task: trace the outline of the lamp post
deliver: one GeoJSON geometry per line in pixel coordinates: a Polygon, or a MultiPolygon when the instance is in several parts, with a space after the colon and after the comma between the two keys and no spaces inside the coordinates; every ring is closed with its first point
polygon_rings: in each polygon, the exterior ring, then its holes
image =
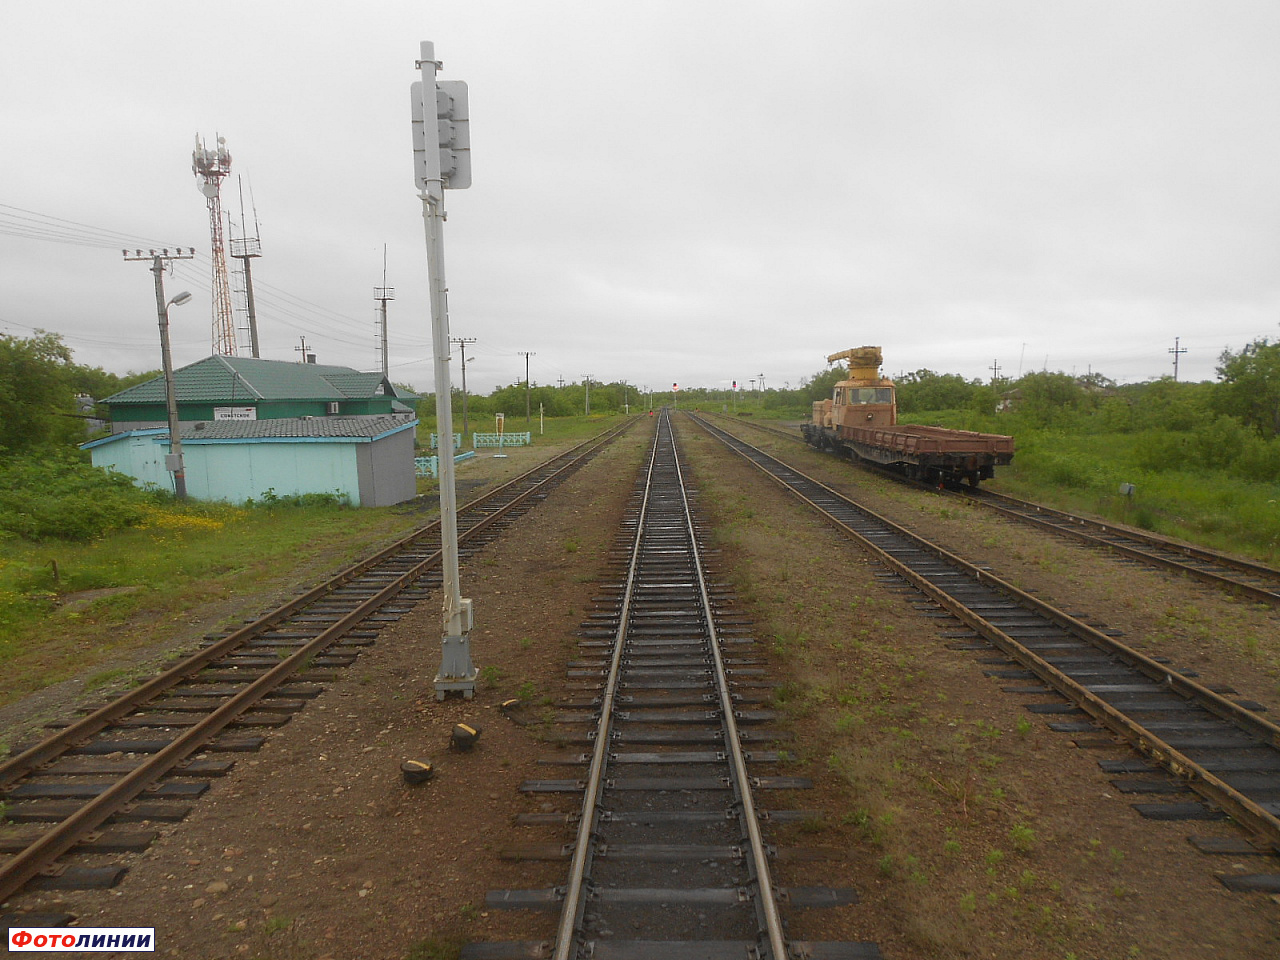
{"type": "Polygon", "coordinates": [[[166,302],[164,298],[163,279],[164,268],[162,258],[157,255],[150,270],[154,273],[165,386],[170,448],[170,452],[166,459],[166,467],[173,475],[175,497],[180,501],[187,498],[180,434],[178,410],[172,363],[168,310],[170,306],[180,306],[191,300],[192,296],[188,291],[181,292],[166,302]]]}
{"type": "Polygon", "coordinates": [[[155,275],[159,324],[165,385],[170,444],[170,451],[165,464],[173,474],[175,497],[181,501],[187,498],[184,467],[181,446],[178,410],[171,356],[168,310],[170,306],[181,306],[192,299],[190,292],[184,291],[165,302],[162,275],[164,269],[158,256],[152,269],[155,275]]]}
{"type": "Polygon", "coordinates": [[[173,376],[169,333],[168,310],[169,306],[186,304],[191,298],[191,293],[183,291],[166,302],[164,294],[163,275],[166,263],[176,259],[193,259],[195,249],[187,248],[189,253],[183,254],[181,247],[172,253],[167,247],[160,252],[152,249],[146,254],[137,249],[132,257],[127,249],[122,252],[126,261],[151,261],[149,269],[153,273],[161,344],[170,440],[170,452],[166,457],[166,469],[173,473],[175,497],[181,501],[187,498],[178,424],[178,413],[173,376]]]}

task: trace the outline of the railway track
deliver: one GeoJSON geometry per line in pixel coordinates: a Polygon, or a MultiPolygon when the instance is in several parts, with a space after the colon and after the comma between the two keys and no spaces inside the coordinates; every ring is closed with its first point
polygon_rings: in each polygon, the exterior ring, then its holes
{"type": "MultiPolygon", "coordinates": [[[[116,854],[146,849],[156,832],[137,824],[182,820],[191,802],[234,765],[229,757],[261,746],[264,731],[283,725],[376,638],[378,627],[396,619],[440,586],[440,523],[436,521],[234,632],[211,640],[203,648],[115,700],[70,723],[38,743],[21,748],[0,765],[0,792],[6,819],[21,826],[0,838],[0,905],[29,885],[41,889],[79,889],[115,886],[127,869],[110,860],[116,854]],[[67,853],[93,865],[60,861],[67,853]]],[[[477,498],[459,509],[459,543],[462,556],[481,548],[624,431],[628,423],[579,445],[477,498]]],[[[14,922],[55,926],[59,917],[25,917],[14,922]]]]}
{"type": "MultiPolygon", "coordinates": [[[[989,572],[917,536],[701,418],[693,418],[703,428],[871,553],[895,574],[969,628],[969,638],[960,646],[1002,654],[990,660],[992,676],[1024,683],[1007,689],[1018,695],[1058,694],[1057,700],[1027,704],[1034,713],[1062,718],[1049,724],[1053,729],[1078,734],[1101,728],[1129,743],[1142,757],[1103,764],[1107,772],[1127,775],[1113,782],[1121,792],[1175,799],[1172,803],[1135,804],[1141,814],[1160,819],[1207,819],[1229,815],[1249,833],[1249,841],[1226,849],[1236,853],[1280,853],[1280,728],[1257,714],[1258,704],[1238,703],[1165,664],[1139,652],[1072,615],[1042,602],[989,572]]],[[[1221,878],[1231,888],[1280,891],[1280,872],[1221,878]]],[[[1206,852],[1224,852],[1222,845],[1205,843],[1206,852]]]]}
{"type": "MultiPolygon", "coordinates": [[[[961,497],[1012,520],[1032,525],[1158,568],[1174,571],[1243,598],[1280,607],[1280,570],[1219,552],[1184,543],[1148,532],[1084,517],[983,489],[947,489],[939,491],[935,486],[912,481],[870,464],[858,463],[862,467],[902,482],[933,490],[943,495],[961,497]]],[[[748,423],[755,429],[804,443],[799,436],[773,427],[748,421],[734,421],[748,423]]]]}
{"type": "Polygon", "coordinates": [[[1280,570],[1148,533],[1082,517],[986,490],[951,491],[1011,519],[1034,525],[1151,565],[1173,570],[1254,601],[1280,607],[1280,570]]]}
{"type": "Polygon", "coordinates": [[[527,824],[566,823],[577,827],[572,842],[508,850],[506,857],[568,859],[567,881],[553,890],[492,890],[485,901],[490,908],[540,908],[560,911],[555,940],[468,944],[461,957],[623,960],[650,958],[872,960],[881,956],[875,944],[788,941],[783,918],[787,910],[853,902],[853,891],[828,888],[778,888],[771,880],[771,861],[805,853],[768,846],[763,825],[811,818],[813,813],[761,808],[756,797],[808,787],[808,781],[757,772],[780,758],[769,746],[778,736],[767,729],[770,686],[753,651],[750,625],[734,611],[732,591],[715,579],[667,415],[659,420],[650,456],[631,501],[611,580],[603,584],[582,636],[583,659],[569,666],[577,698],[560,706],[561,744],[571,749],[544,762],[582,769],[582,777],[525,782],[524,792],[581,797],[578,812],[525,815],[527,824]]]}

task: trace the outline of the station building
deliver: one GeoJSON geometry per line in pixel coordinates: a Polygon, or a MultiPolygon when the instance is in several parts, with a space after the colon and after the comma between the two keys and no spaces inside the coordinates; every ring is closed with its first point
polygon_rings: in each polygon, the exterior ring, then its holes
{"type": "MultiPolygon", "coordinates": [[[[173,372],[188,497],[239,503],[273,492],[277,496],[312,493],[338,494],[358,506],[385,506],[412,499],[415,494],[414,449],[416,415],[404,401],[417,398],[399,391],[380,373],[363,373],[350,368],[214,355],[173,372]]],[[[172,474],[165,468],[170,446],[163,376],[105,398],[112,420],[112,435],[83,445],[91,454],[93,464],[131,476],[138,485],[173,490],[172,474]]]]}

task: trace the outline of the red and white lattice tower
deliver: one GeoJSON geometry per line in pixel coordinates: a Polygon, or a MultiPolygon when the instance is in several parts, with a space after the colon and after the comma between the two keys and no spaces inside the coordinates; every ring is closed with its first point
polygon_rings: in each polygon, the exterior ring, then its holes
{"type": "Polygon", "coordinates": [[[222,179],[230,173],[231,157],[225,146],[225,139],[218,136],[216,150],[207,149],[197,134],[193,156],[193,171],[198,181],[198,188],[206,198],[210,217],[212,245],[212,284],[213,288],[212,353],[231,356],[236,354],[235,331],[226,256],[223,238],[220,190],[222,179]]]}

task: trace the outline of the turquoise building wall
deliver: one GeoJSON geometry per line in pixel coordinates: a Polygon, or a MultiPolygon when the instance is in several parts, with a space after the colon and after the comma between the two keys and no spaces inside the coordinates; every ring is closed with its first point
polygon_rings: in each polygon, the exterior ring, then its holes
{"type": "MultiPolygon", "coordinates": [[[[182,444],[187,492],[194,499],[242,503],[249,499],[260,500],[269,489],[279,496],[312,493],[344,495],[353,506],[387,505],[413,498],[415,491],[412,457],[413,424],[371,443],[343,438],[251,438],[232,440],[185,440],[182,444]]],[[[149,429],[87,443],[94,466],[113,469],[134,478],[136,485],[174,492],[172,476],[164,466],[169,449],[167,429],[149,429]]]]}
{"type": "Polygon", "coordinates": [[[352,505],[361,505],[355,442],[322,441],[288,438],[265,441],[211,442],[185,441],[183,447],[188,494],[199,499],[220,499],[235,503],[260,499],[269,490],[281,496],[309,493],[331,493],[346,496],[352,505]]]}

